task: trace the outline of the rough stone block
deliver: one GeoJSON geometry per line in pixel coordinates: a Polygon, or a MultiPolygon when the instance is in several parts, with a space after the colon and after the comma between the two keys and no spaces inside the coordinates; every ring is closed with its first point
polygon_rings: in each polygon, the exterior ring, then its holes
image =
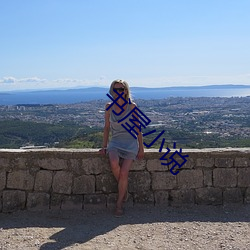
{"type": "Polygon", "coordinates": [[[85,174],[93,174],[95,175],[107,172],[110,172],[111,170],[109,166],[109,163],[107,158],[103,158],[97,157],[96,158],[92,158],[82,159],[81,166],[81,167],[85,172],[85,174]]]}
{"type": "Polygon", "coordinates": [[[154,192],[155,204],[157,206],[168,206],[169,204],[169,192],[167,191],[156,191],[154,192]]]}
{"type": "Polygon", "coordinates": [[[8,174],[7,181],[7,188],[23,190],[32,190],[34,185],[34,177],[30,174],[28,170],[20,170],[18,171],[14,171],[8,174]]]}
{"type": "Polygon", "coordinates": [[[52,193],[51,195],[50,202],[50,209],[57,210],[61,209],[62,202],[64,198],[64,195],[62,194],[56,194],[52,193]]]}
{"type": "Polygon", "coordinates": [[[214,158],[198,158],[196,161],[196,168],[203,167],[208,168],[212,168],[214,166],[214,162],[215,162],[214,158]]]}
{"type": "Polygon", "coordinates": [[[161,161],[158,159],[153,159],[151,160],[147,160],[146,167],[146,168],[149,172],[160,171],[166,171],[168,170],[168,166],[162,165],[161,166],[161,161]]]}
{"type": "Polygon", "coordinates": [[[154,196],[153,192],[149,191],[143,191],[145,192],[135,193],[134,192],[133,198],[134,196],[134,201],[135,203],[144,204],[150,204],[154,205],[154,196]]]}
{"type": "Polygon", "coordinates": [[[203,187],[203,173],[201,169],[197,169],[195,170],[184,170],[177,174],[177,179],[178,187],[182,189],[187,188],[198,188],[203,187]]]}
{"type": "Polygon", "coordinates": [[[24,209],[25,207],[26,200],[26,196],[24,191],[16,190],[6,190],[8,191],[3,191],[3,207],[2,211],[5,212],[12,212],[24,209]]]}
{"type": "Polygon", "coordinates": [[[129,183],[128,188],[129,192],[137,192],[135,193],[143,192],[149,190],[150,190],[151,180],[150,174],[147,172],[130,172],[129,175],[129,183]]]}
{"type": "Polygon", "coordinates": [[[250,187],[246,189],[245,197],[244,202],[246,204],[250,204],[250,187]]]}
{"type": "Polygon", "coordinates": [[[81,167],[81,165],[82,159],[69,159],[69,161],[67,162],[69,162],[68,166],[69,172],[70,170],[73,174],[80,175],[86,174],[86,170],[81,167]]]}
{"type": "Polygon", "coordinates": [[[175,176],[169,172],[153,172],[152,175],[152,190],[159,190],[172,189],[176,187],[176,176],[175,176]]]}
{"type": "Polygon", "coordinates": [[[136,171],[145,170],[146,166],[146,160],[135,160],[132,164],[131,170],[134,171],[136,171]]]}
{"type": "Polygon", "coordinates": [[[33,163],[41,168],[48,170],[67,170],[68,166],[67,165],[67,160],[63,159],[55,158],[47,158],[43,159],[38,159],[33,163]]]}
{"type": "MultiPolygon", "coordinates": [[[[173,172],[178,173],[179,170],[182,169],[188,169],[193,168],[194,164],[193,166],[192,163],[188,160],[190,160],[189,157],[185,157],[181,158],[178,154],[175,154],[173,157],[173,163],[169,164],[168,168],[169,168],[170,171],[174,166],[173,172]],[[186,158],[186,163],[185,161],[186,158]]],[[[187,154],[183,153],[182,153],[183,156],[187,154]]],[[[168,160],[171,161],[171,159],[168,160]]],[[[192,159],[191,160],[192,162],[192,159]]],[[[166,167],[167,169],[167,166],[166,167]]]]}
{"type": "Polygon", "coordinates": [[[46,193],[29,193],[27,199],[27,209],[32,210],[48,210],[49,208],[50,199],[50,195],[46,193]]]}
{"type": "Polygon", "coordinates": [[[9,158],[4,158],[0,157],[0,169],[3,170],[8,171],[12,168],[11,161],[9,158]]]}
{"type": "Polygon", "coordinates": [[[81,195],[73,195],[71,196],[64,196],[62,202],[61,209],[64,210],[82,210],[83,208],[83,196],[81,195]]]}
{"type": "Polygon", "coordinates": [[[204,188],[200,188],[195,190],[196,195],[195,196],[196,202],[197,204],[206,205],[221,205],[222,203],[222,190],[219,188],[208,187],[204,188]]]}
{"type": "Polygon", "coordinates": [[[106,196],[103,194],[88,194],[84,195],[84,209],[89,210],[101,209],[105,209],[107,201],[106,200],[106,196]]]}
{"type": "Polygon", "coordinates": [[[234,161],[234,159],[228,158],[216,158],[215,161],[215,167],[224,168],[229,168],[233,167],[234,161]]]}
{"type": "Polygon", "coordinates": [[[50,188],[51,190],[52,182],[52,171],[42,170],[36,174],[34,190],[37,191],[49,192],[50,188]]]}
{"type": "Polygon", "coordinates": [[[234,168],[230,169],[226,168],[217,168],[213,170],[213,181],[214,187],[236,187],[237,183],[237,170],[234,168]]]}
{"type": "Polygon", "coordinates": [[[1,191],[0,192],[0,212],[2,212],[2,197],[3,195],[1,191]]]}
{"type": "Polygon", "coordinates": [[[176,206],[189,205],[194,204],[194,190],[190,189],[184,190],[185,189],[181,189],[177,190],[171,190],[169,196],[170,205],[172,206],[176,206]]]}
{"type": "Polygon", "coordinates": [[[83,175],[76,178],[74,178],[73,190],[73,194],[83,194],[94,193],[95,191],[95,177],[92,175],[83,175]]]}
{"type": "Polygon", "coordinates": [[[195,168],[195,160],[192,158],[188,157],[186,158],[187,162],[180,168],[185,169],[191,169],[195,168]]]}
{"type": "Polygon", "coordinates": [[[0,191],[4,189],[5,189],[6,183],[6,172],[0,172],[0,191]]]}
{"type": "Polygon", "coordinates": [[[224,203],[243,203],[243,198],[242,193],[240,189],[241,188],[226,188],[224,192],[223,193],[223,199],[224,203]]]}
{"type": "Polygon", "coordinates": [[[212,170],[208,169],[204,169],[203,171],[204,181],[204,185],[205,187],[212,186],[213,184],[212,182],[213,178],[213,174],[212,170]]]}
{"type": "Polygon", "coordinates": [[[237,167],[250,167],[250,159],[248,158],[241,158],[237,157],[235,160],[234,166],[237,167]]]}
{"type": "Polygon", "coordinates": [[[107,208],[114,208],[116,204],[118,196],[118,194],[116,193],[110,193],[112,194],[108,194],[107,197],[107,208]]]}
{"type": "Polygon", "coordinates": [[[60,172],[56,172],[56,173],[53,180],[52,187],[54,193],[58,193],[69,194],[71,193],[73,178],[73,177],[72,173],[64,171],[58,171],[60,172]]]}
{"type": "Polygon", "coordinates": [[[238,187],[250,187],[250,167],[248,168],[239,168],[238,171],[238,187]]]}
{"type": "Polygon", "coordinates": [[[12,161],[13,168],[14,166],[15,170],[16,168],[21,169],[25,169],[29,168],[29,166],[28,162],[30,162],[30,159],[25,157],[19,157],[21,156],[17,157],[12,161]]]}
{"type": "Polygon", "coordinates": [[[101,191],[105,193],[109,193],[118,192],[117,183],[117,182],[114,176],[110,173],[111,174],[105,174],[97,175],[96,178],[96,191],[101,191]]]}

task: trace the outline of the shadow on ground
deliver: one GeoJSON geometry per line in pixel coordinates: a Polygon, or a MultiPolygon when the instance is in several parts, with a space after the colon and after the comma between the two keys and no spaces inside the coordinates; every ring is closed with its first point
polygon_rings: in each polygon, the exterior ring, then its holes
{"type": "Polygon", "coordinates": [[[54,241],[45,243],[39,248],[42,250],[63,249],[77,243],[82,244],[96,237],[107,233],[122,225],[127,225],[162,222],[167,222],[171,223],[178,222],[193,222],[197,221],[202,222],[250,222],[250,206],[229,206],[225,207],[219,206],[197,206],[186,208],[180,208],[168,207],[166,208],[142,206],[139,205],[132,208],[127,208],[125,215],[121,218],[115,218],[110,210],[98,211],[99,210],[91,211],[44,211],[42,212],[22,211],[10,214],[0,214],[0,228],[6,229],[17,228],[37,227],[50,228],[62,228],[62,230],[54,234],[49,238],[54,241]]]}

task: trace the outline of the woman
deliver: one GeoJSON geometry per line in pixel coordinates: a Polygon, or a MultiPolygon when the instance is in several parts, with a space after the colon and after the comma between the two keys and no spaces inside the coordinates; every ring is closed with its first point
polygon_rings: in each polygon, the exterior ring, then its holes
{"type": "Polygon", "coordinates": [[[125,106],[122,105],[126,102],[121,98],[118,99],[116,103],[112,103],[107,103],[105,109],[105,121],[103,142],[103,146],[101,150],[100,149],[101,154],[108,154],[112,171],[118,183],[118,197],[116,205],[115,214],[116,217],[119,217],[123,215],[123,207],[122,209],[123,201],[127,201],[128,195],[128,174],[132,164],[135,159],[142,159],[144,156],[144,151],[142,138],[142,134],[136,126],[136,130],[138,134],[136,140],[121,124],[128,122],[129,124],[129,117],[131,120],[132,114],[127,117],[131,110],[136,107],[136,104],[132,102],[128,83],[123,80],[116,80],[111,83],[109,92],[115,100],[118,96],[114,90],[116,90],[119,94],[123,93],[122,97],[128,102],[125,106]],[[117,103],[121,106],[123,106],[124,111],[121,113],[122,109],[116,104],[117,103]],[[111,138],[109,142],[109,133],[111,129],[111,138]],[[125,117],[126,117],[121,123],[117,122],[120,120],[125,117]],[[119,163],[120,158],[123,159],[121,165],[119,163]],[[114,112],[118,114],[120,115],[115,115],[114,112]]]}

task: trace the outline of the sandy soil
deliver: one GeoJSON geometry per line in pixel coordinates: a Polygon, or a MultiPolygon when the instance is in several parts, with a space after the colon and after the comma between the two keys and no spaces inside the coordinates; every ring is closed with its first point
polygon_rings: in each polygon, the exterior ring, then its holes
{"type": "Polygon", "coordinates": [[[250,206],[230,207],[215,207],[201,206],[190,208],[158,208],[142,206],[135,207],[126,209],[126,214],[121,218],[115,218],[110,210],[92,212],[88,211],[71,212],[67,211],[50,211],[40,212],[22,211],[10,214],[0,214],[0,250],[18,249],[27,250],[40,249],[44,250],[65,249],[130,249],[190,249],[194,250],[199,249],[231,249],[250,250],[250,206]]]}

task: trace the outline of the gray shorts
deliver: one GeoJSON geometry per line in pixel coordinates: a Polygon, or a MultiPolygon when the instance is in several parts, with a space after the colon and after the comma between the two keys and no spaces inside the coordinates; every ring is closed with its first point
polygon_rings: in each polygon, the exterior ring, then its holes
{"type": "Polygon", "coordinates": [[[109,152],[113,152],[117,153],[119,158],[128,159],[136,160],[137,154],[120,149],[112,147],[111,148],[107,148],[107,154],[109,154],[109,152]]]}

